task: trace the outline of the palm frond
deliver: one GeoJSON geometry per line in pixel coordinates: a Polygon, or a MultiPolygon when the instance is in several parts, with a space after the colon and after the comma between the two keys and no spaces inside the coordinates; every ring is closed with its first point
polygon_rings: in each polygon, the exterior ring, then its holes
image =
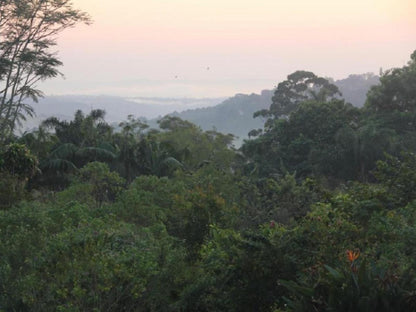
{"type": "Polygon", "coordinates": [[[111,160],[116,158],[117,156],[116,154],[106,149],[97,147],[85,147],[77,150],[75,154],[77,156],[85,158],[90,157],[95,159],[106,160],[111,160]]]}
{"type": "Polygon", "coordinates": [[[41,163],[40,167],[42,171],[47,170],[51,170],[65,172],[70,172],[74,171],[78,169],[71,161],[65,159],[55,158],[53,159],[48,159],[41,163]]]}
{"type": "Polygon", "coordinates": [[[77,149],[77,148],[74,144],[70,143],[66,143],[59,146],[54,150],[50,153],[51,158],[56,159],[60,158],[61,159],[66,159],[70,158],[76,153],[77,149]]]}

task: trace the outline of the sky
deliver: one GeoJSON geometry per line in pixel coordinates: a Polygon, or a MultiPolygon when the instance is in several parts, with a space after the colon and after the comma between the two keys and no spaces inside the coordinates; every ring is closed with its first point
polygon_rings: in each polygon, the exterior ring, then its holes
{"type": "Polygon", "coordinates": [[[321,76],[339,79],[349,75],[370,72],[378,73],[380,69],[405,66],[416,46],[416,0],[229,0],[73,0],[74,7],[88,12],[94,22],[90,26],[79,25],[59,35],[57,48],[59,57],[65,63],[61,70],[66,77],[45,82],[40,87],[47,95],[74,94],[164,97],[216,97],[231,96],[237,93],[258,93],[263,89],[271,89],[295,70],[309,70],[321,76]]]}

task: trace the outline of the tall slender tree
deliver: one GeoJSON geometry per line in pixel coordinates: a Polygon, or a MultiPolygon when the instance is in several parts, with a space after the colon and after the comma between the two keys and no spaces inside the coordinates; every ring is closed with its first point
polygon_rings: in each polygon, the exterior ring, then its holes
{"type": "Polygon", "coordinates": [[[56,45],[56,36],[67,28],[71,27],[80,22],[89,23],[91,18],[85,13],[74,9],[70,0],[0,0],[0,142],[12,134],[16,127],[27,115],[32,116],[34,112],[28,99],[35,101],[44,94],[36,87],[39,81],[55,77],[61,73],[57,69],[62,63],[51,48],[56,45]]]}

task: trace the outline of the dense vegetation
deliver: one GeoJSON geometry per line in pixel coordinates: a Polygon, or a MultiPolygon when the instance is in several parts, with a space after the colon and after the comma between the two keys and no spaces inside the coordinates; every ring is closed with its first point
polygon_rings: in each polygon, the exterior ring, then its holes
{"type": "Polygon", "coordinates": [[[310,72],[297,71],[276,87],[270,107],[254,114],[266,118],[264,129],[251,131],[251,138],[238,151],[232,146],[233,136],[214,131],[204,131],[193,124],[177,117],[167,116],[159,121],[159,130],[151,129],[139,119],[130,116],[115,129],[105,122],[104,110],[93,110],[86,115],[79,111],[70,122],[50,117],[35,131],[16,137],[9,132],[0,142],[0,311],[414,311],[416,307],[416,248],[413,242],[416,231],[416,51],[407,66],[384,72],[378,85],[370,89],[364,108],[357,108],[344,101],[336,85],[310,72]]]}
{"type": "MultiPolygon", "coordinates": [[[[38,103],[30,103],[36,113],[36,117],[28,119],[24,125],[24,129],[31,129],[39,126],[42,120],[52,115],[69,121],[77,110],[88,112],[93,108],[98,108],[106,110],[106,121],[114,125],[124,120],[128,114],[132,114],[144,120],[152,127],[157,127],[157,120],[166,114],[192,122],[203,130],[210,130],[215,129],[220,132],[232,134],[236,137],[233,141],[234,145],[240,147],[245,139],[249,138],[248,129],[258,129],[262,127],[264,122],[258,118],[253,118],[253,113],[259,110],[267,109],[270,105],[274,90],[264,90],[259,94],[238,94],[227,99],[217,98],[192,99],[187,98],[181,99],[157,98],[128,98],[109,96],[88,96],[66,95],[55,96],[49,95],[40,99],[38,103]],[[184,110],[185,108],[195,106],[201,107],[184,110]]],[[[346,79],[330,81],[338,87],[346,101],[357,107],[362,107],[366,99],[366,94],[371,87],[379,83],[379,77],[371,74],[363,74],[359,75],[349,75],[346,79]]]]}
{"type": "MultiPolygon", "coordinates": [[[[190,121],[205,130],[215,129],[221,132],[235,134],[234,144],[239,147],[245,139],[249,138],[251,134],[247,133],[249,129],[258,129],[262,127],[264,122],[258,118],[251,118],[256,111],[269,108],[274,90],[264,90],[259,94],[252,94],[248,95],[242,94],[238,94],[230,98],[215,106],[203,108],[186,110],[178,113],[172,113],[171,116],[175,116],[190,121]]],[[[343,98],[354,106],[358,107],[362,107],[366,99],[366,94],[371,87],[379,83],[379,77],[371,74],[363,74],[361,75],[353,75],[341,80],[331,81],[331,83],[337,86],[341,92],[343,98]]]]}
{"type": "MultiPolygon", "coordinates": [[[[34,102],[30,104],[36,112],[36,116],[26,121],[23,129],[31,129],[38,126],[47,116],[55,116],[69,121],[78,109],[88,113],[93,107],[106,110],[106,121],[114,125],[124,120],[127,115],[131,114],[144,120],[152,127],[157,127],[157,120],[166,114],[190,121],[204,130],[216,130],[223,133],[232,133],[235,137],[233,143],[239,147],[243,144],[244,140],[249,138],[248,129],[258,129],[262,127],[264,122],[258,118],[253,118],[253,113],[269,107],[274,90],[264,90],[259,94],[238,94],[227,99],[217,98],[190,99],[148,98],[128,98],[109,96],[62,95],[58,96],[49,95],[40,99],[38,103],[34,102]],[[196,106],[201,107],[184,110],[185,107],[193,107],[196,106]]],[[[359,75],[350,75],[345,79],[330,81],[339,88],[345,101],[357,107],[362,107],[366,99],[366,94],[371,87],[379,83],[379,77],[371,74],[363,74],[359,75]]]]}

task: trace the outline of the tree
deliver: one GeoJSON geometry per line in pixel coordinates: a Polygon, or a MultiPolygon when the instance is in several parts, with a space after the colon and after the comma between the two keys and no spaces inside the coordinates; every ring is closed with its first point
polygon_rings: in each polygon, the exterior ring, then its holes
{"type": "Polygon", "coordinates": [[[366,108],[372,112],[385,113],[390,113],[394,111],[404,112],[407,113],[416,111],[416,49],[412,54],[407,66],[402,67],[389,70],[383,73],[382,77],[380,79],[380,84],[372,87],[368,93],[368,96],[366,104],[366,108]]]}
{"type": "Polygon", "coordinates": [[[379,183],[385,186],[389,193],[395,200],[398,207],[405,206],[416,198],[416,157],[415,153],[404,152],[398,157],[387,155],[385,160],[379,160],[377,163],[376,169],[374,173],[379,183]]]}
{"type": "Polygon", "coordinates": [[[114,200],[120,194],[123,189],[124,181],[116,172],[110,170],[107,164],[99,162],[91,162],[84,166],[79,172],[79,176],[80,180],[86,184],[85,188],[89,191],[94,198],[98,207],[101,207],[104,201],[114,200]],[[88,184],[90,187],[89,189],[88,184]]]}
{"type": "Polygon", "coordinates": [[[291,113],[287,119],[278,119],[271,128],[255,140],[248,141],[242,147],[243,153],[252,160],[260,176],[273,176],[296,172],[297,177],[305,177],[311,174],[335,178],[353,178],[354,162],[350,162],[350,150],[354,148],[348,144],[339,144],[341,137],[339,132],[348,128],[354,133],[354,125],[358,121],[360,114],[359,110],[341,100],[334,100],[329,102],[307,101],[299,104],[296,110],[291,113]]]}
{"type": "Polygon", "coordinates": [[[5,151],[0,152],[0,209],[10,207],[19,201],[24,197],[25,189],[28,179],[32,178],[38,171],[38,160],[25,145],[13,143],[6,146],[5,151]]]}
{"type": "Polygon", "coordinates": [[[37,88],[37,82],[55,77],[61,73],[57,69],[62,63],[51,49],[56,43],[56,36],[65,29],[71,27],[80,22],[89,23],[90,19],[87,14],[73,8],[70,0],[0,0],[0,142],[11,135],[21,121],[25,119],[25,115],[33,116],[34,112],[27,100],[37,101],[39,97],[43,95],[42,91],[37,88]]]}
{"type": "Polygon", "coordinates": [[[271,126],[273,119],[277,119],[283,116],[288,116],[288,114],[297,108],[300,103],[310,100],[325,102],[335,99],[342,95],[338,88],[338,87],[332,84],[326,79],[315,75],[314,73],[306,71],[297,71],[287,76],[287,80],[280,82],[272,98],[272,103],[269,109],[260,110],[252,115],[255,117],[262,116],[270,119],[266,122],[266,129],[271,126]]]}
{"type": "Polygon", "coordinates": [[[142,173],[152,175],[159,176],[157,177],[169,176],[177,169],[183,168],[183,164],[175,158],[171,156],[169,152],[163,144],[150,138],[151,139],[144,139],[139,143],[139,147],[142,165],[142,173]]]}
{"type": "Polygon", "coordinates": [[[224,134],[214,130],[205,131],[188,121],[183,120],[177,117],[167,116],[158,122],[160,127],[163,131],[157,136],[163,146],[169,153],[172,156],[183,164],[186,169],[191,170],[196,170],[207,164],[212,164],[214,167],[229,170],[235,154],[232,144],[234,137],[232,134],[224,134]]]}
{"type": "Polygon", "coordinates": [[[6,147],[6,150],[0,154],[0,159],[2,159],[0,166],[0,170],[4,170],[8,172],[12,175],[22,180],[26,180],[34,176],[38,170],[38,160],[30,151],[25,145],[13,143],[6,147]]]}
{"type": "Polygon", "coordinates": [[[71,143],[79,147],[94,146],[100,143],[109,141],[112,134],[112,128],[105,121],[105,111],[100,109],[94,109],[86,117],[80,109],[74,114],[74,119],[70,121],[60,120],[55,117],[50,117],[42,122],[42,126],[49,128],[54,130],[61,143],[71,143]]]}
{"type": "Polygon", "coordinates": [[[54,187],[64,185],[68,182],[66,175],[77,170],[89,162],[94,161],[100,161],[109,163],[114,161],[117,156],[115,147],[111,144],[112,134],[112,128],[104,121],[105,111],[101,110],[92,110],[86,117],[80,110],[75,113],[74,120],[68,121],[61,121],[55,117],[51,117],[42,122],[40,129],[45,132],[49,129],[53,129],[56,137],[55,143],[48,154],[44,156],[40,163],[40,167],[43,175],[42,180],[51,182],[54,187]],[[54,179],[59,177],[64,180],[59,182],[54,179]]]}
{"type": "Polygon", "coordinates": [[[126,121],[121,122],[119,125],[122,131],[114,133],[113,137],[113,141],[118,150],[118,158],[115,164],[117,170],[129,183],[137,176],[141,173],[142,165],[142,161],[140,143],[144,138],[145,134],[143,133],[149,126],[138,118],[134,118],[134,115],[129,115],[126,121]]]}

